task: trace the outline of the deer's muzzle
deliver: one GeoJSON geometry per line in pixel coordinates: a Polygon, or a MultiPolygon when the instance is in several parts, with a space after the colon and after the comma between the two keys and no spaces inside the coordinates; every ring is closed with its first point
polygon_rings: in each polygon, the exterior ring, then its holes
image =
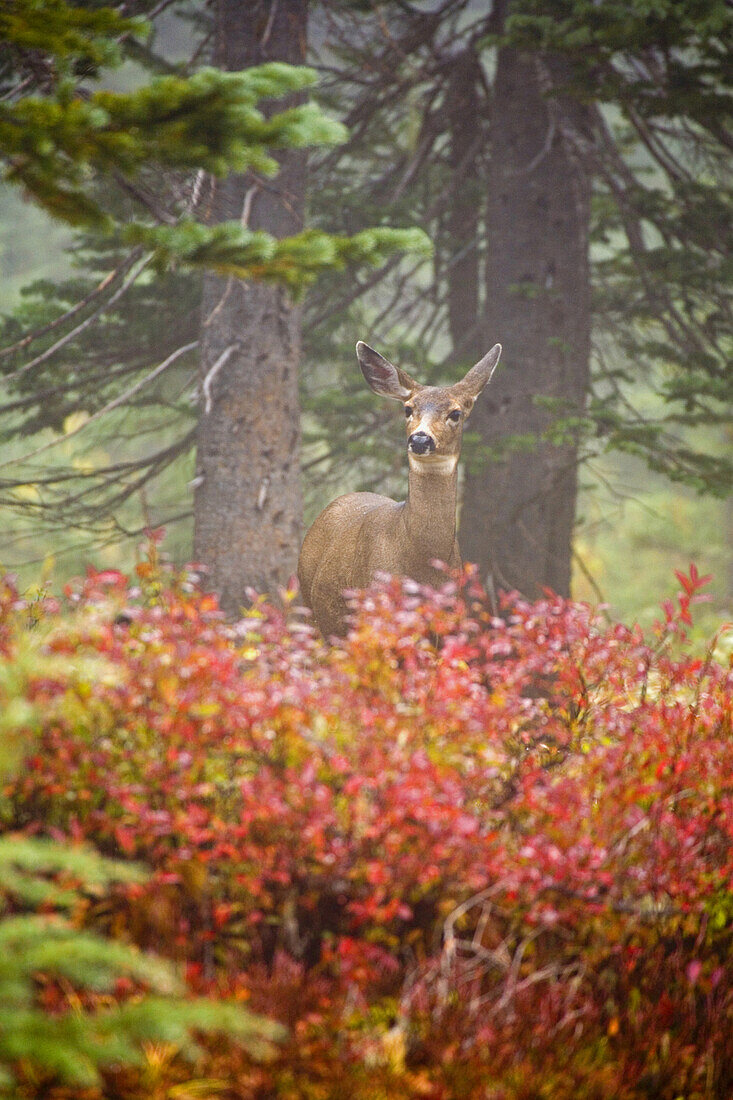
{"type": "Polygon", "coordinates": [[[408,449],[415,454],[422,455],[433,453],[436,448],[435,440],[427,433],[423,431],[418,431],[409,436],[408,443],[408,449]]]}

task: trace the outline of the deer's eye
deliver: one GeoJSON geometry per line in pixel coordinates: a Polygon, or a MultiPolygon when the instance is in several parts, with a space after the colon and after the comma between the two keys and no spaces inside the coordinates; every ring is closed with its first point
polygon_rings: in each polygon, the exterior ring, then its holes
{"type": "Polygon", "coordinates": [[[453,423],[458,423],[461,418],[461,411],[458,409],[453,409],[447,414],[447,419],[453,423]]]}
{"type": "Polygon", "coordinates": [[[414,411],[413,407],[408,405],[409,406],[405,406],[405,414],[407,419],[408,419],[412,416],[414,411]]]}

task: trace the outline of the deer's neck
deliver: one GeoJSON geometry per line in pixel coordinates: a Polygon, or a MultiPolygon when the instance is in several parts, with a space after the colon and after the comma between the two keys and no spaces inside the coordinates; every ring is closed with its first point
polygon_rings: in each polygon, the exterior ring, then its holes
{"type": "Polygon", "coordinates": [[[458,477],[457,457],[417,457],[409,454],[408,498],[406,502],[404,516],[410,540],[427,560],[438,559],[447,563],[451,559],[456,533],[456,510],[458,477]]]}

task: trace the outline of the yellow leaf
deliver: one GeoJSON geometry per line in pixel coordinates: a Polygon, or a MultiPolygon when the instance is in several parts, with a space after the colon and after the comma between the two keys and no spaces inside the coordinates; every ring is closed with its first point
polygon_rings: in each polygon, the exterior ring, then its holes
{"type": "Polygon", "coordinates": [[[89,413],[81,409],[70,414],[64,419],[63,426],[63,430],[64,434],[68,435],[79,430],[89,419],[89,413]]]}
{"type": "Polygon", "coordinates": [[[208,1100],[215,1095],[229,1090],[229,1083],[221,1079],[201,1078],[172,1086],[167,1093],[169,1100],[208,1100]]]}
{"type": "Polygon", "coordinates": [[[40,500],[40,494],[36,484],[26,484],[13,487],[13,494],[17,499],[22,500],[36,502],[40,500]]]}
{"type": "Polygon", "coordinates": [[[174,676],[162,676],[158,682],[158,689],[165,703],[171,706],[176,702],[177,697],[178,679],[174,676]]]}
{"type": "Polygon", "coordinates": [[[398,1026],[394,1026],[382,1035],[382,1045],[385,1059],[390,1068],[394,1072],[402,1072],[405,1067],[405,1058],[406,1048],[405,1035],[403,1029],[398,1026]]]}
{"type": "Polygon", "coordinates": [[[90,474],[94,472],[95,466],[93,462],[88,459],[73,458],[71,464],[73,468],[83,474],[90,474]]]}
{"type": "Polygon", "coordinates": [[[203,718],[212,717],[220,712],[221,706],[215,702],[211,702],[207,703],[203,702],[202,703],[194,704],[190,707],[190,713],[196,717],[203,718]]]}

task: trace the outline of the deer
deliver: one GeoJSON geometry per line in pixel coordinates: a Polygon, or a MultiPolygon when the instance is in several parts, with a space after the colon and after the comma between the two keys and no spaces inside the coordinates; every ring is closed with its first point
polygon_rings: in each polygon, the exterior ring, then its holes
{"type": "Polygon", "coordinates": [[[408,496],[402,503],[373,492],[354,492],[336,498],[318,515],[305,536],[299,558],[297,573],[302,597],[324,638],[340,637],[346,634],[349,608],[344,592],[367,588],[376,573],[398,575],[435,587],[445,581],[445,575],[434,563],[444,563],[450,569],[461,569],[461,557],[456,535],[458,468],[464,426],[480,393],[489,382],[503,350],[498,343],[455,384],[448,386],[422,385],[361,340],[356,345],[356,354],[365,382],[379,396],[403,402],[407,432],[408,496]]]}

